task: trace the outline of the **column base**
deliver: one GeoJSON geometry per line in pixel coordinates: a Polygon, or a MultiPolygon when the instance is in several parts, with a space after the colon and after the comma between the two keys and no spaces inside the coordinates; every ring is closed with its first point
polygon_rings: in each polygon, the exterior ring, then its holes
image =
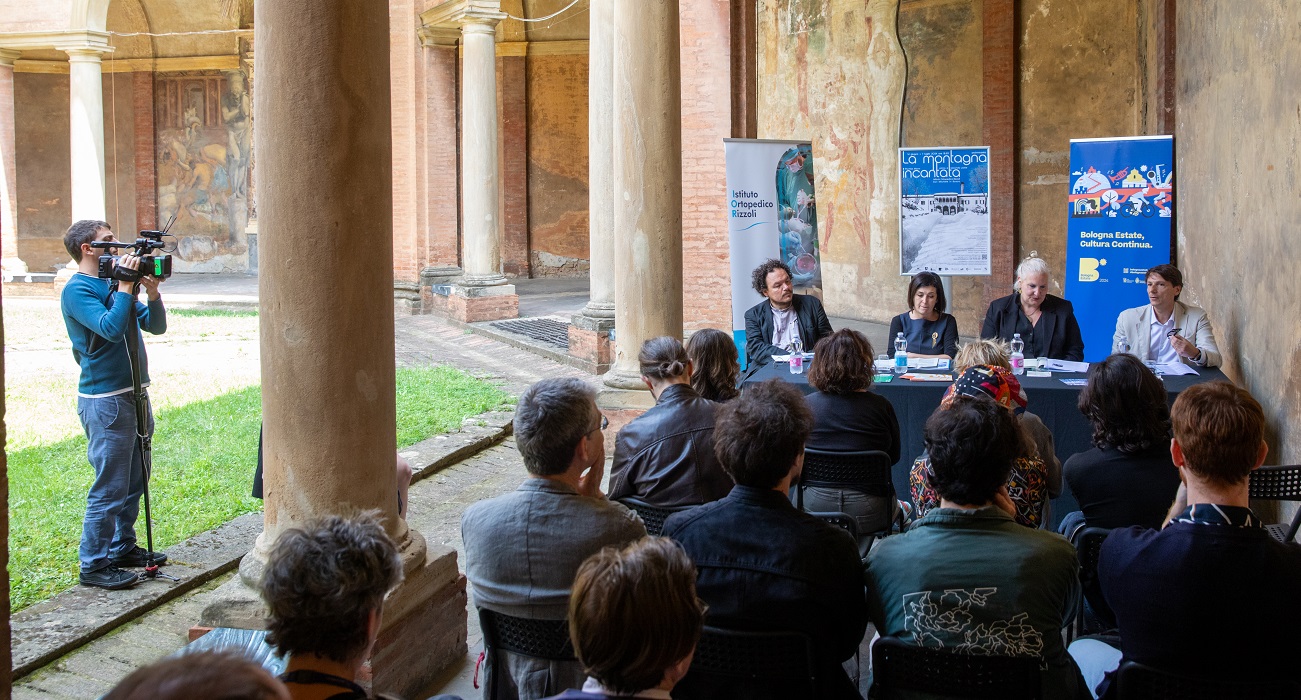
{"type": "Polygon", "coordinates": [[[419,283],[403,282],[394,282],[394,310],[396,316],[415,315],[422,313],[424,309],[420,287],[419,283]]]}
{"type": "Polygon", "coordinates": [[[6,275],[23,275],[30,271],[26,263],[19,258],[15,257],[11,257],[0,260],[0,270],[6,275]]]}
{"type": "Polygon", "coordinates": [[[614,326],[613,318],[593,317],[587,313],[591,305],[573,316],[568,332],[568,354],[577,361],[576,366],[595,375],[606,373],[611,367],[613,348],[611,336],[614,326]]]}
{"type": "Polygon", "coordinates": [[[617,433],[627,424],[643,414],[656,403],[648,388],[641,381],[640,376],[635,377],[639,389],[609,386],[613,374],[621,386],[632,386],[626,375],[620,373],[616,375],[617,370],[613,370],[605,375],[604,383],[599,389],[596,401],[599,409],[609,422],[604,434],[607,454],[612,454],[617,433]]]}
{"type": "Polygon", "coordinates": [[[74,262],[70,261],[68,264],[58,270],[55,275],[54,282],[54,292],[56,297],[60,297],[63,288],[66,284],[78,270],[78,265],[74,262]]]}
{"type": "Polygon", "coordinates": [[[470,323],[518,318],[518,298],[513,284],[501,284],[490,286],[468,286],[464,284],[456,284],[451,287],[447,302],[448,317],[463,323],[470,323]]]}
{"type": "MultiPolygon", "coordinates": [[[[385,600],[382,626],[363,676],[369,673],[370,685],[374,690],[406,697],[416,697],[428,688],[442,671],[466,655],[467,603],[466,578],[458,572],[456,550],[445,546],[426,547],[420,534],[412,530],[410,543],[403,553],[423,551],[424,557],[415,562],[404,562],[405,579],[385,600]]],[[[245,582],[245,569],[261,571],[256,552],[250,552],[241,563],[241,576],[231,579],[213,592],[216,600],[203,610],[198,625],[202,627],[228,627],[242,629],[265,629],[266,607],[258,592],[245,582]]]]}

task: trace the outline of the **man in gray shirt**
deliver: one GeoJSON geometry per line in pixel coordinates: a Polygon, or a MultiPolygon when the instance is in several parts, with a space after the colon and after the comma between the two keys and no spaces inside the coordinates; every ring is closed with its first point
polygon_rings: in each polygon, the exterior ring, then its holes
{"type": "MultiPolygon", "coordinates": [[[[623,506],[608,500],[600,490],[605,456],[603,433],[605,422],[595,403],[595,390],[577,378],[545,379],[531,386],[519,399],[514,420],[515,440],[530,477],[515,491],[469,506],[461,520],[467,573],[476,606],[515,617],[554,620],[566,619],[570,589],[580,563],[606,546],[623,546],[646,535],[646,529],[638,516],[623,506]]],[[[552,662],[506,653],[486,658],[487,663],[502,662],[495,698],[540,698],[581,686],[585,676],[578,662],[552,662]]]]}

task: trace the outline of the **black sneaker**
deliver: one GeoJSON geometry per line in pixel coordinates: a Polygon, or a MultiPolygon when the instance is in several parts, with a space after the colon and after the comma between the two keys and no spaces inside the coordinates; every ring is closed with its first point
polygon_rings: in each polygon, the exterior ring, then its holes
{"type": "MultiPolygon", "coordinates": [[[[140,546],[136,546],[133,550],[125,554],[112,558],[112,565],[117,567],[130,568],[138,568],[147,566],[146,558],[147,554],[146,550],[140,546]]],[[[154,563],[160,565],[165,564],[167,560],[167,555],[161,552],[155,551],[153,554],[154,563]]]]}
{"type": "Polygon", "coordinates": [[[134,585],[140,580],[136,573],[123,570],[115,566],[110,566],[91,572],[83,572],[79,574],[79,582],[84,585],[103,588],[111,590],[116,590],[128,588],[134,585]]]}

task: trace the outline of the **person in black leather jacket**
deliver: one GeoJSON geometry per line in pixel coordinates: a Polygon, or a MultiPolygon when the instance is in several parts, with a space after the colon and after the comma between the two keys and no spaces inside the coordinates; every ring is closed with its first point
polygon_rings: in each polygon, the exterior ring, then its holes
{"type": "Polygon", "coordinates": [[[635,496],[655,506],[668,507],[708,503],[726,496],[733,486],[732,480],[719,466],[714,453],[713,433],[716,404],[701,397],[690,385],[691,364],[680,340],[663,336],[645,341],[639,355],[642,378],[657,401],[656,405],[624,427],[617,435],[611,472],[609,499],[614,500],[635,496]]]}

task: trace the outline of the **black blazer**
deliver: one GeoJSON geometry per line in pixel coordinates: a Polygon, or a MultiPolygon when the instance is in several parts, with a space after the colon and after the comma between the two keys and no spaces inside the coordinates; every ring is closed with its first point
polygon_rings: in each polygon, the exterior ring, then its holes
{"type": "MultiPolygon", "coordinates": [[[[771,356],[775,354],[785,355],[788,351],[771,344],[774,331],[773,316],[770,303],[766,298],[745,312],[746,330],[746,352],[749,364],[753,367],[763,365],[771,361],[771,356]]],[[[796,313],[800,336],[806,352],[812,352],[817,341],[834,332],[820,300],[812,295],[794,294],[792,304],[796,313]]]]}
{"type": "MultiPolygon", "coordinates": [[[[1044,325],[1048,342],[1048,350],[1045,356],[1051,359],[1059,359],[1071,361],[1084,361],[1084,342],[1070,302],[1050,294],[1045,297],[1041,307],[1042,314],[1039,323],[1044,325]]],[[[1020,301],[1018,292],[991,302],[984,320],[980,338],[998,338],[1009,342],[1015,334],[1020,301]]]]}

